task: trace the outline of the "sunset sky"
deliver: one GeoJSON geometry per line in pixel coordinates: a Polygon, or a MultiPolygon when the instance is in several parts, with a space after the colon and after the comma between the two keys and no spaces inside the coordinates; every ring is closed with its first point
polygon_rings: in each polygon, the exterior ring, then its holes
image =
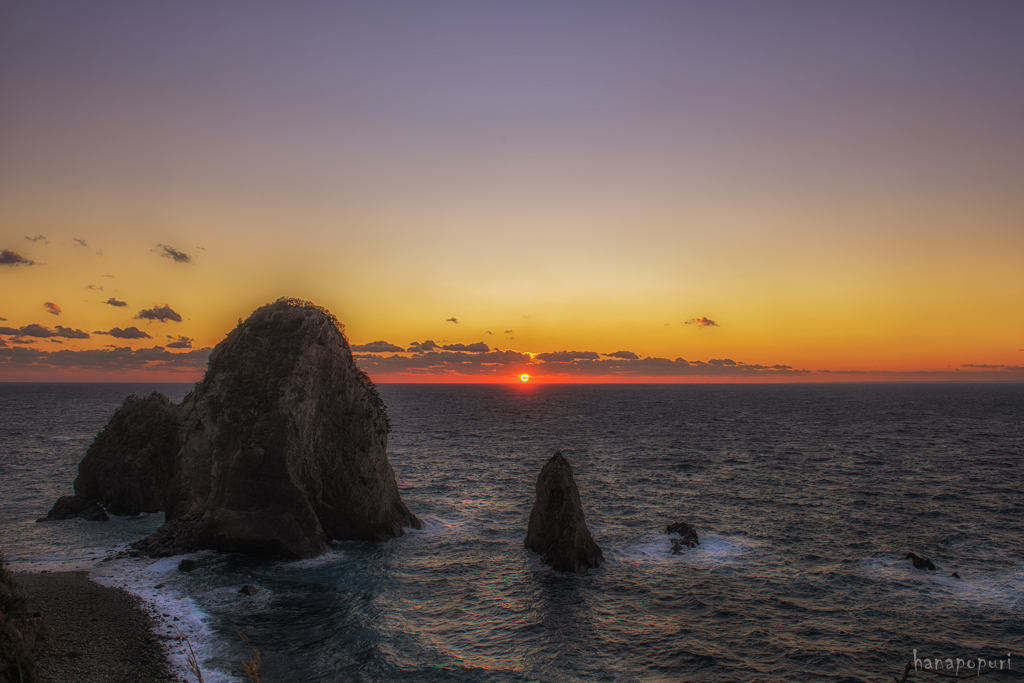
{"type": "Polygon", "coordinates": [[[525,371],[537,381],[703,381],[1024,380],[1024,2],[889,2],[43,2],[0,3],[0,381],[194,381],[201,378],[210,348],[254,308],[283,296],[311,300],[340,318],[363,366],[376,381],[515,381],[525,371]]]}

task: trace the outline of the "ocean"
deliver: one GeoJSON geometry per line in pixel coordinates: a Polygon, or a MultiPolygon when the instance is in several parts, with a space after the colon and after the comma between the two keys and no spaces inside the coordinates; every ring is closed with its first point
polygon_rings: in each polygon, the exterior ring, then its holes
{"type": "Polygon", "coordinates": [[[14,571],[88,569],[96,582],[126,588],[147,601],[181,671],[185,635],[199,656],[207,683],[246,680],[238,658],[248,653],[240,632],[261,652],[261,681],[429,682],[884,681],[901,674],[907,661],[962,660],[961,676],[981,658],[1008,666],[985,680],[1020,680],[1024,651],[1024,384],[627,385],[380,385],[393,425],[388,451],[404,501],[424,522],[424,529],[384,543],[340,542],[312,561],[265,560],[213,552],[192,553],[200,568],[187,575],[176,570],[181,558],[103,560],[161,525],[163,514],[96,522],[35,523],[72,485],[80,458],[126,394],[159,390],[178,402],[191,385],[19,384],[0,384],[0,545],[14,571]],[[551,571],[523,546],[537,473],[556,449],[572,464],[589,526],[607,561],[580,577],[551,571]],[[664,526],[678,520],[696,525],[701,545],[674,555],[664,526]],[[905,554],[929,556],[938,571],[915,570],[905,554]],[[260,589],[252,598],[237,592],[243,583],[260,589]]]}

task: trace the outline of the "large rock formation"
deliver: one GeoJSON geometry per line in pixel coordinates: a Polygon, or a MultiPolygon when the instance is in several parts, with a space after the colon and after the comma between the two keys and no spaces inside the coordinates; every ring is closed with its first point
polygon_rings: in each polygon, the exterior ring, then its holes
{"type": "Polygon", "coordinates": [[[356,366],[346,339],[336,319],[324,309],[297,300],[281,299],[254,312],[213,349],[205,377],[177,406],[160,395],[128,398],[96,439],[80,465],[75,487],[77,495],[100,502],[113,514],[165,511],[166,525],[136,546],[149,552],[203,548],[312,557],[322,552],[330,540],[382,540],[401,535],[404,527],[422,527],[403,502],[385,452],[390,423],[384,404],[371,380],[356,366]]]}
{"type": "Polygon", "coordinates": [[[541,561],[557,570],[570,572],[583,573],[589,568],[597,568],[603,561],[603,553],[591,536],[586,524],[578,490],[569,463],[560,452],[556,452],[544,466],[537,479],[535,502],[530,515],[527,534],[524,543],[527,548],[541,554],[541,561]]]}

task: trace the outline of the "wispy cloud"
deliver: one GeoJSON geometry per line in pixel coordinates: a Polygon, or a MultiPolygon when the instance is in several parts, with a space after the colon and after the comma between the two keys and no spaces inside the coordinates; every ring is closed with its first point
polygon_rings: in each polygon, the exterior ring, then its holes
{"type": "Polygon", "coordinates": [[[30,324],[18,328],[4,327],[0,327],[0,334],[9,335],[17,335],[23,337],[45,338],[60,337],[74,339],[87,339],[91,336],[84,331],[57,325],[55,331],[49,328],[38,324],[30,324]]]}
{"type": "Polygon", "coordinates": [[[175,340],[165,345],[168,348],[177,348],[181,349],[188,348],[193,348],[193,339],[185,336],[178,336],[175,340]]]}
{"type": "Polygon", "coordinates": [[[25,236],[24,239],[30,242],[35,243],[41,241],[43,241],[46,246],[50,243],[45,236],[41,235],[37,235],[33,237],[25,236]]]}
{"type": "Polygon", "coordinates": [[[354,352],[372,353],[393,352],[405,352],[405,348],[390,343],[382,340],[360,345],[352,345],[350,349],[354,352]]]}
{"type": "Polygon", "coordinates": [[[94,334],[101,335],[107,335],[123,339],[148,339],[152,336],[136,327],[132,326],[124,329],[115,327],[108,331],[94,331],[94,334]]]}
{"type": "Polygon", "coordinates": [[[371,373],[397,373],[418,375],[495,376],[508,373],[511,367],[524,367],[530,360],[530,354],[509,350],[504,351],[495,349],[485,353],[471,353],[455,351],[433,351],[407,356],[394,355],[386,357],[375,355],[360,355],[357,360],[361,368],[371,373]]]}
{"type": "Polygon", "coordinates": [[[25,258],[18,253],[8,249],[2,249],[0,252],[0,265],[16,266],[21,265],[25,265],[29,266],[36,265],[35,261],[25,258]]]}
{"type": "Polygon", "coordinates": [[[125,302],[112,297],[102,303],[116,307],[126,307],[129,305],[125,302]]]}
{"type": "Polygon", "coordinates": [[[447,318],[445,322],[451,322],[457,324],[458,324],[459,321],[454,317],[452,317],[448,319],[447,318]]]}
{"type": "Polygon", "coordinates": [[[88,245],[85,240],[78,238],[72,238],[72,242],[79,247],[88,248],[88,245]]]}
{"type": "Polygon", "coordinates": [[[165,304],[162,306],[155,306],[150,309],[144,309],[135,316],[136,319],[153,320],[157,320],[163,322],[171,321],[178,322],[182,322],[182,316],[169,307],[169,305],[165,304]]]}
{"type": "Polygon", "coordinates": [[[90,284],[86,286],[86,288],[87,289],[94,291],[103,291],[103,287],[91,284],[90,284]]]}
{"type": "Polygon", "coordinates": [[[432,340],[427,340],[423,342],[412,342],[407,350],[412,353],[421,353],[428,352],[433,350],[440,349],[440,346],[432,340]]]}
{"type": "Polygon", "coordinates": [[[179,263],[188,263],[192,261],[192,257],[187,253],[177,250],[170,246],[162,244],[158,244],[156,250],[160,255],[166,258],[169,258],[179,263]]]}
{"type": "Polygon", "coordinates": [[[118,371],[133,369],[160,370],[178,370],[201,371],[206,367],[211,348],[196,349],[186,352],[172,352],[161,346],[133,350],[129,347],[117,347],[105,349],[85,350],[62,349],[54,351],[48,351],[19,347],[0,348],[0,365],[15,366],[24,369],[42,369],[65,368],[118,371]]]}
{"type": "Polygon", "coordinates": [[[611,358],[616,358],[626,360],[637,360],[641,357],[635,353],[630,351],[617,351],[612,353],[602,354],[611,358]]]}
{"type": "Polygon", "coordinates": [[[447,351],[458,351],[472,353],[485,353],[491,350],[483,341],[471,344],[460,344],[462,343],[444,345],[440,348],[447,351]]]}
{"type": "Polygon", "coordinates": [[[715,327],[720,326],[715,321],[710,319],[706,317],[701,317],[699,318],[693,318],[684,322],[684,324],[689,325],[695,325],[702,328],[711,327],[715,327]]]}
{"type": "Polygon", "coordinates": [[[50,314],[59,316],[61,313],[61,307],[55,303],[47,301],[42,305],[50,314]]]}
{"type": "Polygon", "coordinates": [[[534,357],[543,362],[565,363],[572,362],[576,360],[598,360],[600,356],[598,353],[591,351],[564,351],[560,352],[539,353],[534,357]]]}

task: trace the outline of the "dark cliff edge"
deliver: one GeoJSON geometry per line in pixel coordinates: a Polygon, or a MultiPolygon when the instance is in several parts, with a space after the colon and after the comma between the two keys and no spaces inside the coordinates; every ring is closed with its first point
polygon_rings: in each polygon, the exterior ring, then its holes
{"type": "Polygon", "coordinates": [[[357,367],[339,322],[325,309],[295,299],[281,299],[256,310],[213,349],[205,376],[178,406],[160,394],[126,399],[83,457],[75,484],[76,496],[84,503],[98,502],[116,516],[165,511],[166,523],[156,533],[134,545],[145,552],[186,551],[202,548],[303,557],[320,555],[331,540],[384,540],[402,535],[404,527],[421,528],[421,522],[401,501],[395,475],[386,455],[390,419],[373,382],[357,367]]]}

